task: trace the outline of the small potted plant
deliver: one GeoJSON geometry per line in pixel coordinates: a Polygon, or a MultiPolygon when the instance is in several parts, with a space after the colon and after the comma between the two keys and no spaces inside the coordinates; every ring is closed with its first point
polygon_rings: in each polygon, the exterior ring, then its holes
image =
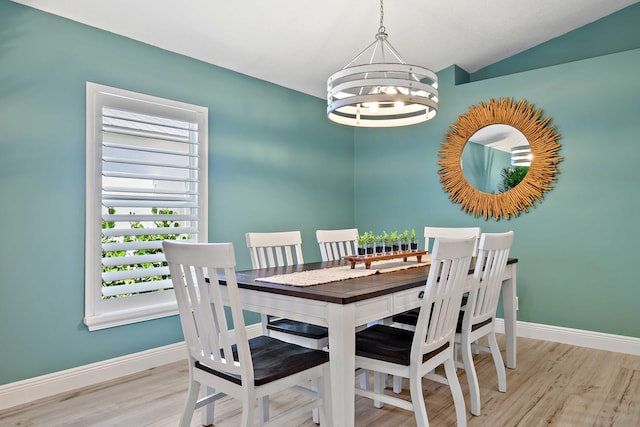
{"type": "Polygon", "coordinates": [[[390,234],[390,241],[392,249],[393,252],[397,252],[399,251],[398,240],[398,235],[397,231],[395,231],[390,234]]]}
{"type": "Polygon", "coordinates": [[[382,254],[384,250],[384,236],[382,235],[377,235],[375,238],[375,253],[378,254],[382,254]]]}
{"type": "Polygon", "coordinates": [[[358,256],[362,256],[366,254],[366,246],[368,238],[368,233],[366,232],[358,236],[357,240],[358,248],[358,256]]]}
{"type": "Polygon", "coordinates": [[[375,240],[375,236],[371,230],[367,234],[367,248],[366,253],[371,256],[374,252],[375,240]]]}
{"type": "Polygon", "coordinates": [[[408,251],[409,247],[409,234],[408,230],[406,230],[400,234],[399,237],[401,243],[400,244],[401,251],[408,251]]]}
{"type": "Polygon", "coordinates": [[[384,246],[384,252],[386,253],[390,253],[392,250],[390,242],[390,235],[385,231],[383,231],[383,237],[382,235],[384,246]]]}
{"type": "Polygon", "coordinates": [[[412,229],[411,231],[410,240],[411,250],[415,252],[416,251],[418,250],[417,236],[416,235],[415,229],[412,229]]]}

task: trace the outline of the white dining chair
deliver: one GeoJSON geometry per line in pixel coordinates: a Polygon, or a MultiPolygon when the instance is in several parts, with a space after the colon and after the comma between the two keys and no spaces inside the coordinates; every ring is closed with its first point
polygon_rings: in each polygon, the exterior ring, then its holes
{"type": "Polygon", "coordinates": [[[302,252],[302,240],[300,231],[286,231],[282,232],[254,232],[246,233],[246,242],[250,252],[252,264],[254,269],[303,264],[304,260],[302,252]]]}
{"type": "Polygon", "coordinates": [[[416,426],[428,426],[428,418],[423,394],[422,377],[449,385],[453,397],[458,427],[466,425],[466,415],[464,399],[456,373],[454,347],[455,332],[463,291],[468,275],[475,239],[444,239],[436,239],[432,255],[432,260],[416,325],[413,331],[400,329],[387,325],[375,325],[356,333],[356,368],[374,372],[374,391],[355,388],[355,394],[374,400],[374,406],[380,407],[385,403],[415,412],[416,426]],[[384,393],[384,384],[387,375],[409,378],[411,401],[384,393]],[[434,373],[435,368],[444,364],[446,377],[434,373]]]}
{"type": "Polygon", "coordinates": [[[358,235],[358,228],[351,228],[349,229],[316,230],[317,241],[320,249],[322,261],[334,261],[339,260],[346,256],[356,255],[358,247],[357,243],[358,235]]]}
{"type": "MultiPolygon", "coordinates": [[[[282,232],[252,232],[246,233],[246,243],[251,255],[252,264],[254,269],[296,265],[304,263],[302,248],[302,240],[300,231],[286,231],[282,232]]],[[[321,350],[328,347],[328,328],[292,319],[271,316],[267,313],[260,313],[261,319],[263,334],[272,337],[288,342],[314,349],[321,350]]],[[[317,409],[313,411],[313,419],[315,423],[319,423],[319,413],[317,409]]],[[[263,410],[268,411],[268,402],[262,404],[263,410]]],[[[268,412],[263,416],[268,419],[268,412]]],[[[315,390],[316,384],[311,384],[315,390]]]]}
{"type": "MultiPolygon", "coordinates": [[[[425,250],[429,251],[437,238],[474,238],[473,256],[477,255],[478,240],[480,237],[481,231],[480,227],[438,227],[424,226],[425,250]]],[[[414,329],[419,313],[420,309],[416,308],[396,315],[392,317],[392,323],[397,327],[410,330],[414,329]]],[[[400,378],[394,376],[393,383],[393,391],[399,394],[402,390],[402,384],[400,378]]]]}
{"type": "Polygon", "coordinates": [[[327,352],[311,349],[264,336],[248,339],[243,315],[235,272],[235,258],[232,243],[195,243],[163,241],[163,250],[168,263],[187,349],[189,366],[189,386],[180,425],[184,427],[190,426],[194,411],[198,408],[206,406],[202,413],[204,425],[214,424],[214,403],[223,396],[230,396],[242,402],[241,426],[255,426],[255,403],[268,401],[268,395],[291,388],[299,390],[309,397],[304,404],[298,405],[290,411],[283,411],[270,420],[259,417],[260,426],[267,421],[272,425],[290,425],[291,419],[318,407],[321,423],[326,419],[324,391],[330,391],[329,357],[327,352]],[[313,380],[318,384],[317,391],[296,388],[313,380]],[[206,390],[205,397],[199,398],[201,385],[206,390]],[[230,317],[225,312],[225,305],[230,309],[230,317]],[[221,285],[219,279],[223,279],[225,284],[221,285]]]}
{"type": "Polygon", "coordinates": [[[483,233],[480,238],[474,274],[474,280],[459,319],[456,335],[456,342],[460,349],[463,361],[459,366],[464,368],[469,385],[471,414],[479,416],[481,412],[480,395],[478,380],[473,359],[472,349],[491,353],[498,377],[498,390],[506,393],[506,375],[505,368],[498,345],[495,332],[495,317],[500,294],[503,273],[506,267],[515,232],[510,231],[503,233],[483,233]],[[486,335],[488,342],[488,347],[477,344],[478,340],[486,335]]]}
{"type": "MultiPolygon", "coordinates": [[[[286,231],[282,232],[252,232],[246,233],[246,243],[251,255],[252,264],[254,269],[296,265],[304,263],[302,248],[302,240],[300,231],[286,231]]],[[[328,328],[289,319],[273,317],[263,313],[261,315],[263,334],[271,336],[311,348],[322,349],[328,345],[328,328]]]]}

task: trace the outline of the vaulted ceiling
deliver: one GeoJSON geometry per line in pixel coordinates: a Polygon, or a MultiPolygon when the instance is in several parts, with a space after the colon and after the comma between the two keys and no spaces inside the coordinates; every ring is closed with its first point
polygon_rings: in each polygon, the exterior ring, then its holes
{"type": "MultiPolygon", "coordinates": [[[[302,0],[91,0],[13,0],[23,4],[73,20],[321,98],[326,97],[326,78],[341,68],[374,40],[380,21],[380,0],[324,0],[315,2],[302,0]]],[[[391,43],[408,63],[424,66],[436,72],[455,64],[472,72],[599,19],[636,2],[628,0],[492,0],[481,1],[459,0],[385,0],[384,5],[384,24],[391,43]]]]}

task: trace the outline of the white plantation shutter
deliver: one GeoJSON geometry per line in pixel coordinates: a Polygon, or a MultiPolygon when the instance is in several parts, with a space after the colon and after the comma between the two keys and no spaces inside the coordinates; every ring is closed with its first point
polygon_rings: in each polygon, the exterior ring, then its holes
{"type": "Polygon", "coordinates": [[[197,123],[173,120],[102,106],[102,221],[115,227],[102,229],[102,246],[103,256],[102,291],[103,297],[167,289],[172,287],[169,272],[159,246],[164,238],[197,240],[198,228],[198,164],[197,123]],[[143,228],[132,228],[133,223],[143,228]],[[168,226],[169,230],[156,224],[168,226]]]}
{"type": "Polygon", "coordinates": [[[171,281],[161,247],[163,239],[206,241],[207,125],[207,109],[87,83],[87,229],[100,232],[87,241],[87,287],[92,290],[86,300],[85,321],[91,330],[176,313],[171,281]],[[90,120],[94,124],[89,131],[90,120]]]}

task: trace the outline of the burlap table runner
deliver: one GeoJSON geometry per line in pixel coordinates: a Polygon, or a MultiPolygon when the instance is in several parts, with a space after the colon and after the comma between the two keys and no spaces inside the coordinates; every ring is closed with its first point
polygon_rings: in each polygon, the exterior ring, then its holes
{"type": "Polygon", "coordinates": [[[422,256],[422,261],[418,263],[416,260],[408,260],[405,262],[401,260],[382,261],[372,262],[370,269],[366,269],[364,263],[357,264],[353,270],[350,266],[345,266],[314,270],[304,271],[259,278],[254,279],[257,281],[304,287],[362,277],[429,265],[430,263],[430,255],[422,256]]]}

